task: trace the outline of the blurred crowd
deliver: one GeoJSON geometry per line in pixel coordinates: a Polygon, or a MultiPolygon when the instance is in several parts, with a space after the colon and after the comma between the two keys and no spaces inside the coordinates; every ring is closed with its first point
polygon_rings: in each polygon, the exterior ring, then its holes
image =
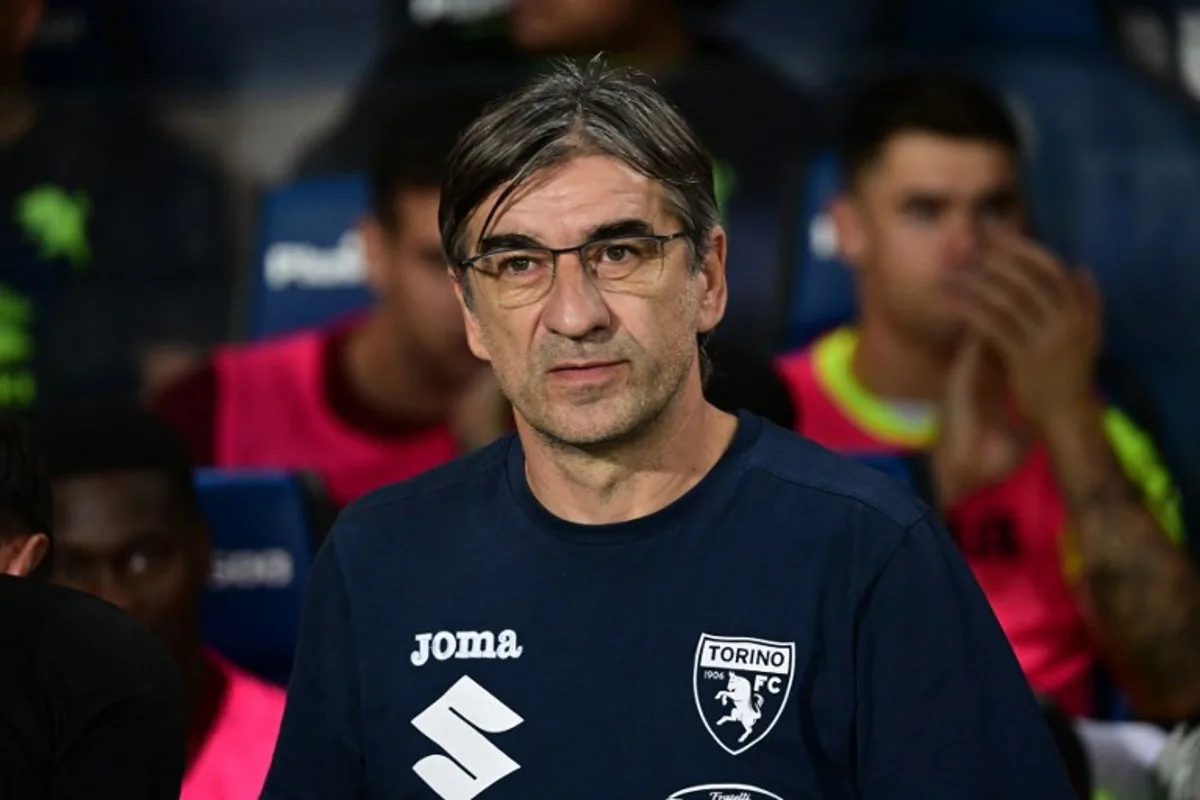
{"type": "MultiPolygon", "coordinates": [[[[1127,147],[1132,138],[1099,147],[1071,136],[1102,118],[1048,125],[994,82],[959,68],[959,46],[1003,50],[1004,19],[945,25],[955,58],[923,59],[937,33],[926,30],[906,52],[907,6],[953,16],[948,3],[846,3],[842,13],[813,11],[835,44],[790,53],[778,28],[809,19],[790,5],[732,0],[483,0],[379,3],[383,43],[324,122],[262,149],[281,169],[248,170],[214,148],[203,101],[189,115],[161,97],[145,64],[131,56],[111,77],[56,74],[34,58],[65,17],[51,0],[2,0],[0,21],[0,255],[0,408],[29,417],[51,481],[54,520],[26,522],[50,538],[4,568],[102,597],[146,625],[168,650],[188,698],[184,799],[258,797],[284,706],[287,665],[267,667],[224,646],[257,636],[244,612],[210,613],[229,591],[272,606],[267,626],[294,630],[299,604],[261,599],[298,582],[336,511],[379,486],[408,478],[509,433],[512,413],[487,364],[473,354],[441,241],[439,195],[445,159],[458,134],[486,105],[558,56],[607,58],[649,73],[712,150],[719,210],[729,233],[730,314],[704,348],[711,365],[705,393],[718,408],[744,408],[906,481],[943,515],[1037,694],[1082,798],[1200,798],[1200,731],[1200,579],[1188,526],[1200,459],[1194,403],[1200,395],[1200,350],[1193,323],[1200,283],[1151,252],[1134,275],[1084,263],[1086,240],[1043,221],[1081,216],[1102,184],[1045,172],[1039,153],[1127,147]],[[270,473],[295,483],[304,531],[256,531],[252,542],[205,498],[270,473]],[[259,555],[283,548],[287,560],[278,579],[259,555]],[[757,15],[768,22],[759,47],[742,30],[757,15]]],[[[1096,63],[1143,82],[1139,102],[1187,131],[1162,140],[1176,160],[1143,168],[1121,190],[1200,194],[1200,131],[1185,80],[1146,71],[1119,35],[1099,32],[1096,63]]],[[[1195,206],[1160,220],[1148,236],[1200,261],[1195,206]]],[[[1037,42],[1035,65],[1070,50],[1072,69],[1092,69],[1081,40],[1037,42]]],[[[1060,12],[1102,18],[1110,3],[1062,3],[1060,12]]],[[[1037,4],[1010,3],[1008,22],[1040,15],[1037,4]]],[[[128,23],[108,0],[108,24],[128,23]]],[[[267,513],[255,525],[293,525],[267,513]]],[[[1039,87],[1058,79],[1030,68],[1039,87]]]]}

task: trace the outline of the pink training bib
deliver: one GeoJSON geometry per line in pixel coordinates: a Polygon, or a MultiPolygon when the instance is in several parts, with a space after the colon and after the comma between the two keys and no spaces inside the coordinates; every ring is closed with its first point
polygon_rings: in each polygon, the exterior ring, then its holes
{"type": "Polygon", "coordinates": [[[209,735],[184,777],[180,800],[257,800],[262,790],[272,759],[285,705],[285,693],[283,689],[265,682],[214,654],[209,654],[226,675],[227,688],[209,735]]]}
{"type": "MultiPolygon", "coordinates": [[[[947,524],[990,603],[1032,687],[1054,699],[1068,714],[1087,714],[1093,697],[1092,679],[1099,652],[1063,576],[1062,536],[1068,522],[1045,449],[1033,449],[1020,468],[1005,481],[987,488],[964,501],[948,515],[947,524]]],[[[845,327],[823,337],[806,350],[784,356],[776,364],[800,411],[798,432],[820,444],[848,455],[902,455],[927,448],[936,434],[936,420],[901,414],[857,382],[850,367],[857,338],[855,331],[845,327]]]]}
{"type": "Polygon", "coordinates": [[[221,348],[214,355],[217,384],[215,466],[278,468],[317,472],[334,503],[341,508],[358,497],[385,484],[401,481],[454,458],[459,448],[447,426],[438,425],[416,430],[409,436],[384,439],[373,437],[346,424],[331,411],[324,396],[323,353],[329,331],[309,331],[272,341],[221,348]]]}

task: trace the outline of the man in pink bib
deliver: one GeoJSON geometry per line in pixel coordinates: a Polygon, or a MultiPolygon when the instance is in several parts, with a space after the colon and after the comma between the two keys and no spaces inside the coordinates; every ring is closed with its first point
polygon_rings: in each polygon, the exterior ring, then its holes
{"type": "Polygon", "coordinates": [[[442,164],[457,135],[481,108],[487,96],[473,92],[438,94],[399,111],[393,124],[381,131],[369,174],[371,207],[359,227],[368,279],[377,301],[363,316],[264,342],[220,347],[205,366],[179,380],[156,400],[155,409],[174,424],[189,442],[195,464],[225,467],[262,467],[312,471],[319,475],[335,505],[342,506],[371,489],[416,475],[505,432],[512,417],[486,366],[470,353],[441,245],[437,216],[442,164]]]}
{"type": "Polygon", "coordinates": [[[931,453],[918,472],[947,520],[1033,686],[1074,715],[1092,711],[1095,668],[1102,656],[1139,712],[1151,718],[1172,719],[1200,710],[1200,677],[1190,656],[1200,635],[1200,589],[1184,548],[1178,495],[1148,435],[1096,394],[1093,371],[1100,342],[1100,302],[1089,275],[1071,270],[1024,235],[1025,212],[1018,174],[1019,136],[1001,100],[985,88],[950,75],[909,75],[869,87],[850,112],[842,143],[847,189],[830,208],[843,258],[855,273],[859,301],[857,321],[778,361],[798,408],[799,432],[842,453],[870,457],[931,453]]]}
{"type": "Polygon", "coordinates": [[[195,495],[186,448],[167,423],[136,409],[76,413],[47,423],[42,438],[53,483],[57,527],[54,539],[53,581],[96,595],[127,611],[164,641],[183,677],[188,712],[187,758],[181,800],[254,800],[259,796],[271,759],[285,703],[285,690],[246,673],[204,646],[198,608],[209,571],[209,543],[195,495]]]}

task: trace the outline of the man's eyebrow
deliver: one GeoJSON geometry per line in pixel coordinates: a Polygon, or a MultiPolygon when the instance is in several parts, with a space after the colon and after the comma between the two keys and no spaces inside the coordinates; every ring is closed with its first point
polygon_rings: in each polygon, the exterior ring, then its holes
{"type": "Polygon", "coordinates": [[[1015,187],[1009,186],[1004,186],[993,189],[983,194],[978,200],[979,204],[992,206],[1009,207],[1016,205],[1019,199],[1019,193],[1015,187]]]}
{"type": "Polygon", "coordinates": [[[937,205],[941,206],[948,205],[951,201],[951,193],[943,191],[924,189],[912,189],[904,192],[898,198],[901,205],[906,206],[917,204],[926,205],[937,205]]]}
{"type": "Polygon", "coordinates": [[[484,254],[491,252],[516,249],[537,248],[546,247],[535,238],[525,234],[513,233],[502,233],[486,236],[479,241],[478,252],[484,254]]]}
{"type": "Polygon", "coordinates": [[[645,236],[654,234],[654,226],[645,220],[634,218],[628,218],[621,220],[599,225],[589,231],[586,241],[591,241],[630,236],[645,236]]]}
{"type": "MultiPolygon", "coordinates": [[[[643,236],[653,234],[653,225],[642,219],[629,218],[610,222],[602,223],[589,230],[581,244],[599,240],[631,236],[643,236]]],[[[512,232],[489,235],[479,241],[479,254],[513,249],[546,248],[547,246],[535,238],[526,234],[512,232]]]]}

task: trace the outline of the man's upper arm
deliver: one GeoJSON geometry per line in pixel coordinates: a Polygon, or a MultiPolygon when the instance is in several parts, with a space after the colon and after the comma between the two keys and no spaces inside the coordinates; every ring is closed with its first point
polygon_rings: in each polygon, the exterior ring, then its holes
{"type": "Polygon", "coordinates": [[[927,519],[916,523],[862,596],[856,634],[857,740],[856,777],[863,800],[922,797],[932,800],[955,798],[1071,798],[1071,792],[1062,766],[1029,687],[991,608],[946,533],[927,519]]]}
{"type": "Polygon", "coordinates": [[[287,800],[312,797],[347,798],[365,797],[358,672],[349,600],[336,549],[335,529],[318,554],[308,585],[299,642],[279,738],[262,797],[266,800],[287,800]]]}
{"type": "Polygon", "coordinates": [[[183,685],[176,665],[149,633],[119,610],[93,598],[86,598],[62,612],[58,628],[43,641],[43,691],[58,720],[52,798],[111,797],[177,800],[185,767],[186,717],[183,685]]]}

